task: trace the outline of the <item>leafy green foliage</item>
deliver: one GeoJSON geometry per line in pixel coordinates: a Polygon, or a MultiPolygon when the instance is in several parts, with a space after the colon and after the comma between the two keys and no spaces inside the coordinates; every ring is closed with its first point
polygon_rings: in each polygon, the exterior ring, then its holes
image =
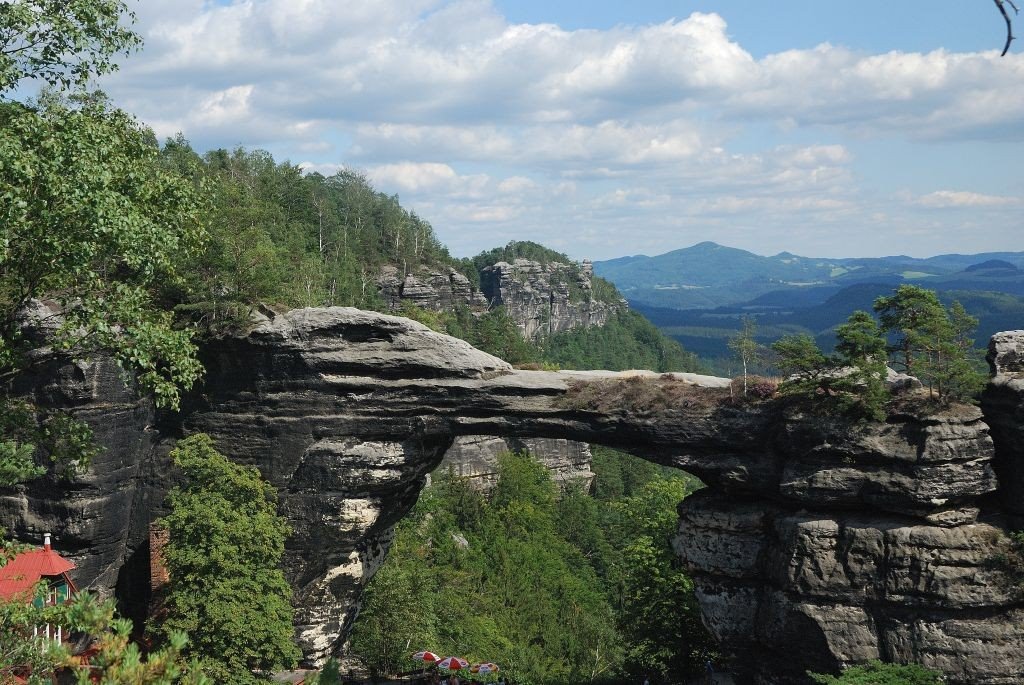
{"type": "Polygon", "coordinates": [[[157,151],[150,132],[125,113],[109,107],[101,94],[88,94],[79,88],[91,77],[115,70],[114,55],[137,47],[140,37],[119,23],[122,18],[134,19],[121,0],[16,0],[0,4],[0,93],[5,94],[25,79],[37,79],[51,86],[80,89],[67,98],[59,91],[45,91],[35,106],[0,101],[0,324],[0,379],[6,386],[0,401],[5,417],[0,428],[0,486],[43,476],[39,451],[49,455],[63,473],[87,466],[95,451],[87,425],[61,413],[34,417],[29,406],[5,396],[10,382],[31,364],[25,352],[35,349],[31,363],[43,363],[50,356],[108,352],[163,407],[177,407],[180,389],[190,387],[201,371],[189,333],[173,327],[170,314],[156,300],[157,292],[180,280],[181,266],[194,256],[203,241],[201,188],[157,163],[157,151]],[[61,307],[60,321],[47,321],[32,313],[35,337],[25,340],[22,320],[34,299],[54,298],[61,307]]]}
{"type": "Polygon", "coordinates": [[[942,328],[946,317],[944,309],[935,292],[911,285],[901,285],[889,296],[880,297],[875,300],[874,309],[879,315],[883,329],[895,333],[897,339],[890,349],[894,354],[894,360],[904,372],[913,375],[918,371],[917,363],[924,348],[943,334],[942,328]]]}
{"type": "Polygon", "coordinates": [[[521,364],[540,361],[541,353],[537,347],[524,339],[515,324],[502,307],[498,307],[478,316],[467,315],[467,311],[463,309],[447,327],[447,333],[461,338],[478,348],[513,364],[521,364]]]}
{"type": "Polygon", "coordinates": [[[23,675],[33,685],[55,683],[54,674],[59,671],[70,674],[82,685],[93,682],[117,685],[212,685],[193,663],[185,663],[182,653],[188,639],[181,633],[172,633],[165,648],[150,651],[144,658],[137,644],[129,642],[132,626],[129,620],[115,617],[114,600],[100,601],[89,593],[80,593],[73,602],[51,605],[46,602],[48,590],[43,582],[35,588],[33,602],[22,599],[0,600],[0,680],[11,683],[13,675],[23,675]],[[33,635],[38,626],[46,625],[61,626],[65,632],[80,632],[89,635],[94,653],[85,667],[72,654],[67,643],[48,642],[43,650],[33,635]]]}
{"type": "Polygon", "coordinates": [[[783,374],[789,376],[779,387],[780,393],[803,402],[813,410],[842,414],[858,418],[883,419],[889,394],[886,388],[885,340],[877,323],[867,312],[859,311],[851,315],[847,323],[837,327],[837,355],[826,356],[809,335],[801,334],[783,337],[771,346],[777,357],[776,364],[783,374]]]}
{"type": "Polygon", "coordinates": [[[561,368],[622,370],[629,369],[646,369],[660,371],[699,371],[699,366],[695,356],[687,352],[676,342],[663,334],[640,314],[631,311],[614,314],[603,327],[582,328],[553,335],[542,342],[543,360],[558,364],[561,368]]]}
{"type": "Polygon", "coordinates": [[[879,297],[874,304],[875,311],[879,313],[883,330],[894,333],[897,341],[890,347],[895,356],[893,360],[908,373],[916,376],[943,402],[971,400],[984,386],[985,376],[976,369],[972,338],[979,321],[968,314],[960,302],[954,301],[948,311],[943,305],[935,292],[911,285],[900,285],[891,296],[879,297]]]}
{"type": "Polygon", "coordinates": [[[168,498],[171,511],[162,521],[170,536],[163,553],[170,580],[163,602],[163,614],[149,629],[167,641],[175,631],[187,632],[192,638],[187,653],[199,659],[204,671],[218,682],[252,683],[264,677],[252,674],[293,666],[299,655],[293,641],[291,591],[279,567],[289,529],[284,518],[276,513],[276,491],[254,468],[235,465],[218,453],[207,435],[198,434],[181,441],[171,455],[187,481],[183,486],[173,489],[168,498]]]}
{"type": "Polygon", "coordinates": [[[90,425],[58,410],[42,412],[28,401],[0,398],[0,487],[9,486],[45,475],[48,470],[41,458],[45,456],[55,465],[56,476],[69,477],[87,466],[99,450],[93,439],[93,434],[90,425]]]}
{"type": "Polygon", "coordinates": [[[844,407],[847,412],[853,408],[861,414],[875,420],[883,420],[885,414],[884,407],[890,396],[885,385],[887,370],[885,362],[885,340],[877,323],[869,313],[862,311],[855,311],[846,323],[838,327],[836,351],[839,356],[838,364],[844,371],[838,388],[843,394],[841,400],[857,397],[852,407],[844,407]]]}
{"type": "Polygon", "coordinates": [[[108,109],[103,102],[89,102],[78,108],[51,99],[38,110],[11,104],[0,109],[0,188],[4,188],[0,222],[5,226],[0,260],[0,375],[9,378],[25,368],[24,350],[31,343],[22,339],[17,316],[33,298],[54,297],[64,308],[64,318],[46,340],[56,353],[79,355],[98,350],[109,350],[124,368],[137,374],[143,387],[153,392],[160,406],[177,407],[180,387],[189,387],[201,372],[188,332],[173,328],[170,314],[158,305],[153,295],[166,284],[179,281],[189,259],[197,253],[203,240],[201,192],[194,184],[158,164],[150,133],[121,111],[108,109]]]}
{"type": "Polygon", "coordinates": [[[743,389],[743,395],[746,396],[748,391],[748,384],[749,368],[758,361],[761,355],[761,347],[755,338],[756,330],[756,322],[753,317],[746,316],[742,317],[742,329],[729,339],[728,346],[742,366],[743,389]]]}
{"type": "Polygon", "coordinates": [[[856,666],[845,669],[840,676],[809,674],[815,682],[825,685],[940,685],[944,682],[939,674],[915,664],[902,665],[885,663],[878,661],[872,661],[862,666],[856,666]]]}
{"type": "Polygon", "coordinates": [[[215,199],[209,221],[211,238],[209,247],[196,262],[186,288],[175,295],[187,311],[198,312],[212,321],[219,321],[260,302],[292,307],[341,305],[375,309],[384,308],[377,293],[377,278],[383,265],[400,266],[405,274],[425,265],[465,266],[450,257],[427,221],[400,206],[397,196],[376,192],[362,174],[345,169],[329,177],[305,173],[295,164],[275,161],[269,153],[259,150],[214,150],[200,157],[182,136],[165,142],[162,157],[167,167],[187,170],[210,187],[215,199]]]}
{"type": "MultiPolygon", "coordinates": [[[[158,299],[162,288],[179,281],[185,263],[200,249],[204,234],[200,219],[204,205],[199,187],[158,164],[150,133],[121,111],[108,109],[101,98],[76,105],[50,95],[36,110],[16,104],[0,105],[0,223],[4,226],[0,252],[0,379],[10,381],[31,365],[47,360],[40,347],[55,355],[79,356],[106,351],[154,397],[159,407],[177,407],[181,388],[189,388],[202,372],[189,331],[177,329],[158,299]],[[63,309],[60,321],[35,321],[42,338],[25,339],[21,320],[34,298],[54,297],[63,309]],[[37,350],[30,360],[25,354],[31,347],[37,350]]],[[[88,426],[59,411],[35,418],[24,404],[2,397],[5,417],[0,426],[0,484],[8,485],[44,474],[40,459],[47,454],[65,476],[70,467],[85,468],[95,451],[88,426]]]]}
{"type": "Polygon", "coordinates": [[[573,275],[579,275],[579,267],[566,255],[531,241],[511,241],[504,246],[483,252],[473,258],[473,264],[478,271],[500,262],[512,263],[517,259],[524,259],[536,262],[544,266],[554,262],[566,264],[574,268],[573,275]]]}
{"type": "Polygon", "coordinates": [[[559,535],[556,514],[557,493],[544,467],[521,455],[508,455],[501,460],[501,477],[489,503],[460,479],[440,477],[438,485],[426,491],[410,516],[400,524],[389,559],[368,588],[363,609],[352,636],[353,650],[377,673],[394,672],[412,667],[408,645],[464,656],[472,660],[496,660],[517,682],[582,682],[607,671],[622,656],[613,616],[594,572],[579,551],[559,535]]]}
{"type": "Polygon", "coordinates": [[[415,667],[408,655],[422,648],[498,663],[518,683],[570,683],[613,680],[625,672],[685,672],[697,669],[710,643],[696,615],[689,580],[673,566],[667,540],[676,523],[675,504],[696,486],[693,480],[664,474],[659,467],[610,451],[602,451],[595,468],[604,498],[593,498],[575,487],[559,494],[546,469],[526,455],[509,454],[501,458],[499,481],[487,500],[464,480],[441,473],[397,531],[387,562],[370,583],[352,636],[352,650],[376,673],[391,673],[415,667]]]}
{"type": "Polygon", "coordinates": [[[336,659],[330,658],[318,673],[310,675],[305,681],[308,685],[342,685],[343,681],[339,663],[336,659]]]}
{"type": "Polygon", "coordinates": [[[121,0],[12,0],[0,4],[0,92],[10,89],[26,78],[38,79],[53,86],[82,86],[90,77],[117,70],[113,58],[118,53],[127,53],[142,43],[137,34],[119,24],[122,18],[135,19],[121,0]]]}

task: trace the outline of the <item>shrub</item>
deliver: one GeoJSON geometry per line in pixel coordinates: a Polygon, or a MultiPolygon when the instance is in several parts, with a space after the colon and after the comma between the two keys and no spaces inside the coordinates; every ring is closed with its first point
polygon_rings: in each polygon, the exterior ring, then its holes
{"type": "Polygon", "coordinates": [[[565,408],[606,413],[617,411],[625,411],[633,413],[661,413],[690,407],[707,408],[721,404],[729,399],[728,391],[720,388],[708,388],[672,378],[658,377],[629,376],[624,378],[592,381],[573,381],[564,396],[559,399],[559,405],[565,408]]]}
{"type": "Polygon", "coordinates": [[[864,665],[851,667],[844,670],[840,676],[825,675],[811,673],[807,674],[816,682],[826,685],[940,685],[944,682],[940,675],[917,664],[890,664],[875,660],[864,665]]]}
{"type": "Polygon", "coordinates": [[[741,376],[731,379],[731,394],[734,402],[746,400],[752,401],[773,399],[779,392],[780,379],[770,378],[754,375],[748,375],[746,379],[746,393],[744,397],[744,378],[741,376]]]}

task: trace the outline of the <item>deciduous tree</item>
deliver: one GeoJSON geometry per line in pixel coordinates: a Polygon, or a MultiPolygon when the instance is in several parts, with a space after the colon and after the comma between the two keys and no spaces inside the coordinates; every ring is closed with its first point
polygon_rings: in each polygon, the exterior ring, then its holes
{"type": "Polygon", "coordinates": [[[151,631],[167,640],[176,630],[191,635],[187,653],[199,659],[205,672],[217,682],[246,683],[264,679],[271,671],[294,665],[300,653],[293,641],[291,590],[279,567],[289,529],[284,518],[276,513],[276,491],[254,468],[233,464],[215,450],[211,439],[202,433],[181,441],[171,456],[184,475],[185,485],[172,490],[168,498],[171,511],[162,521],[170,536],[163,552],[170,580],[163,602],[164,615],[150,626],[151,631]]]}
{"type": "MultiPolygon", "coordinates": [[[[165,407],[177,407],[180,389],[190,386],[201,371],[188,331],[174,328],[170,314],[155,303],[158,292],[179,279],[182,269],[204,241],[202,191],[179,174],[157,163],[157,149],[151,132],[126,114],[109,106],[101,95],[77,91],[73,94],[46,91],[34,105],[0,102],[0,384],[0,404],[10,412],[7,384],[30,365],[59,355],[84,356],[98,352],[109,354],[165,407]],[[57,311],[33,304],[44,297],[57,303],[57,311]],[[26,322],[35,337],[26,339],[26,322]]],[[[78,86],[90,76],[114,70],[113,56],[138,44],[138,37],[118,22],[128,15],[123,2],[112,0],[15,0],[0,4],[0,96],[26,77],[57,86],[78,86]]],[[[0,486],[40,474],[37,456],[40,438],[0,431],[0,486]]],[[[78,465],[87,464],[87,453],[75,456],[78,465]]]]}
{"type": "Polygon", "coordinates": [[[49,84],[66,87],[83,85],[90,77],[116,70],[115,55],[128,52],[142,44],[139,36],[121,23],[135,20],[122,0],[8,0],[0,4],[0,92],[5,91],[25,79],[37,79],[49,84]]]}
{"type": "Polygon", "coordinates": [[[750,316],[743,316],[741,329],[729,339],[728,346],[735,356],[741,362],[743,377],[743,395],[747,396],[748,384],[748,367],[760,359],[761,347],[755,339],[756,329],[756,320],[750,316]]]}

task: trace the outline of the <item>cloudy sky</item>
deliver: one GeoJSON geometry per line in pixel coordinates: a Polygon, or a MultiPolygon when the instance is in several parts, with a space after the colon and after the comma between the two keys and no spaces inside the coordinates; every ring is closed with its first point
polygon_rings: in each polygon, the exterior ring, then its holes
{"type": "Polygon", "coordinates": [[[514,239],[537,240],[582,259],[661,253],[707,239],[769,255],[784,250],[816,257],[1024,250],[1024,41],[1000,59],[1005,26],[989,0],[859,0],[853,4],[815,0],[630,0],[144,0],[134,5],[146,47],[99,85],[164,137],[182,131],[198,150],[245,145],[329,175],[343,166],[364,170],[382,192],[393,193],[428,220],[456,255],[469,255],[514,239]]]}

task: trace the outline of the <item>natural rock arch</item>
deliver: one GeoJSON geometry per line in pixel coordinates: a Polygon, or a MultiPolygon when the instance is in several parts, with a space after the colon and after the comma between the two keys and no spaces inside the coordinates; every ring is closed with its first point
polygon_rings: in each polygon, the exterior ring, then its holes
{"type": "MultiPolygon", "coordinates": [[[[127,391],[117,391],[110,363],[102,361],[57,368],[30,389],[40,401],[76,406],[113,449],[73,491],[42,493],[29,487],[0,500],[1,521],[18,533],[46,524],[77,545],[85,582],[118,589],[123,598],[142,596],[146,555],[143,530],[158,513],[168,481],[164,456],[177,434],[202,431],[213,435],[220,449],[237,461],[254,464],[279,488],[282,510],[294,527],[284,563],[297,595],[298,635],[309,658],[321,659],[339,646],[362,587],[385,556],[391,528],[415,502],[424,479],[458,434],[566,438],[618,447],[695,474],[710,486],[682,503],[676,550],[694,577],[703,617],[725,649],[744,654],[743,675],[779,682],[800,681],[806,669],[823,670],[872,658],[922,662],[947,673],[951,682],[1013,683],[1024,668],[1024,598],[1005,568],[990,562],[1007,551],[1006,526],[994,508],[979,505],[997,489],[992,438],[979,409],[965,408],[927,417],[904,413],[883,423],[858,426],[781,412],[769,405],[738,407],[702,401],[698,393],[654,414],[622,406],[591,410],[565,401],[574,381],[643,383],[610,373],[513,371],[506,363],[408,320],[346,308],[298,310],[254,321],[249,330],[211,340],[202,349],[208,375],[180,415],[157,417],[127,391]]],[[[651,373],[646,385],[722,385],[723,379],[682,375],[661,381],[651,373]]]]}

